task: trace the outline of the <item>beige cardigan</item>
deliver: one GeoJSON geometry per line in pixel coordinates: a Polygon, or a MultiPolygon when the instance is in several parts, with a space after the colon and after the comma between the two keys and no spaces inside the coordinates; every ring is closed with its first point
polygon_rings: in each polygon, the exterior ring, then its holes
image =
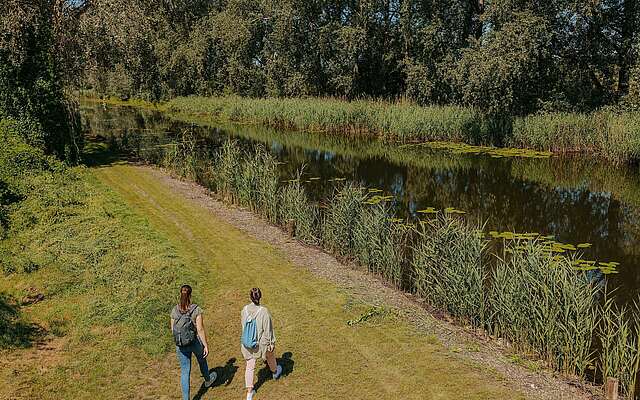
{"type": "Polygon", "coordinates": [[[243,308],[241,312],[241,326],[244,328],[245,323],[250,316],[255,316],[256,320],[256,324],[258,341],[258,347],[254,349],[247,349],[241,343],[241,351],[245,360],[256,359],[260,358],[265,359],[267,351],[274,351],[276,339],[274,331],[271,314],[267,308],[250,303],[243,308]]]}

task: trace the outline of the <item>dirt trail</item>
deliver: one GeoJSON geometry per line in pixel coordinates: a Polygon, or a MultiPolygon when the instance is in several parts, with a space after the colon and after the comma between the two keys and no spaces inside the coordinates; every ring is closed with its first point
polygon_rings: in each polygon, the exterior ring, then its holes
{"type": "MultiPolygon", "coordinates": [[[[133,209],[147,216],[151,226],[165,234],[184,257],[188,268],[198,279],[193,283],[196,299],[204,307],[211,349],[210,364],[236,373],[229,382],[204,394],[202,398],[241,399],[242,395],[244,365],[240,357],[238,338],[240,329],[238,315],[252,285],[263,288],[264,300],[274,316],[278,339],[277,352],[279,357],[286,353],[285,364],[286,375],[281,382],[268,381],[261,385],[256,398],[307,399],[588,399],[586,394],[548,374],[534,372],[510,362],[492,342],[484,341],[461,329],[435,319],[411,297],[391,289],[364,272],[342,265],[326,253],[291,240],[280,230],[267,224],[245,211],[229,207],[215,200],[201,187],[174,179],[156,169],[130,165],[116,165],[96,170],[98,177],[121,195],[133,209]],[[345,323],[367,312],[372,305],[381,305],[388,311],[381,317],[353,326],[345,323]]],[[[158,366],[149,367],[162,372],[145,382],[144,398],[166,398],[167,393],[178,394],[178,375],[175,356],[171,354],[158,366]]],[[[201,382],[192,379],[195,394],[201,382]]]]}

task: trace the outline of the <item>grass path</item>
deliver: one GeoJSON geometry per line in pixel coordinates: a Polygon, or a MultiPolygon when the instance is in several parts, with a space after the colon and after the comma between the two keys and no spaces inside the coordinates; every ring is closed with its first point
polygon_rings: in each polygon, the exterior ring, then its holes
{"type": "MultiPolygon", "coordinates": [[[[352,301],[349,294],[306,270],[292,265],[274,248],[251,238],[237,229],[220,221],[208,210],[196,202],[181,195],[153,176],[148,169],[129,165],[116,165],[96,170],[97,177],[117,192],[135,212],[145,215],[151,226],[169,239],[198,281],[193,283],[196,301],[203,305],[210,346],[209,366],[225,372],[227,382],[204,393],[203,398],[242,399],[244,365],[239,352],[239,310],[247,301],[247,292],[253,285],[263,288],[265,304],[269,306],[275,319],[278,357],[290,352],[290,357],[284,360],[287,374],[280,382],[268,381],[258,389],[258,398],[304,399],[514,399],[523,397],[506,389],[497,374],[464,363],[432,340],[391,315],[351,327],[345,322],[363,314],[368,309],[367,305],[352,301]]],[[[159,363],[140,373],[153,375],[134,397],[140,398],[177,398],[179,392],[177,363],[173,354],[168,354],[159,363]]],[[[199,390],[200,380],[193,379],[193,394],[199,390]]],[[[169,336],[169,331],[157,334],[169,336]]]]}

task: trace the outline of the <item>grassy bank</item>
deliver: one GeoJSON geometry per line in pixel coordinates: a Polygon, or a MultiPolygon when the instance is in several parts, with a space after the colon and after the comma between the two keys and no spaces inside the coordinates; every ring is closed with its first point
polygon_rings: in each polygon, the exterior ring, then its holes
{"type": "Polygon", "coordinates": [[[236,97],[205,98],[200,97],[175,98],[161,106],[164,110],[193,114],[203,114],[231,121],[260,123],[289,129],[319,131],[353,135],[366,135],[400,142],[419,141],[439,141],[460,142],[475,145],[504,146],[562,153],[582,152],[604,158],[616,163],[637,160],[640,156],[640,112],[619,114],[609,111],[600,111],[589,114],[549,113],[496,121],[485,116],[473,109],[453,106],[436,106],[422,107],[406,102],[391,103],[380,101],[354,101],[348,102],[336,99],[252,99],[236,97]]]}
{"type": "Polygon", "coordinates": [[[166,311],[172,305],[178,277],[191,276],[183,267],[175,251],[163,236],[151,229],[145,219],[131,212],[121,199],[103,185],[84,167],[68,167],[23,142],[15,133],[13,123],[4,121],[0,128],[0,187],[5,187],[2,194],[3,234],[0,243],[0,343],[0,398],[92,398],[118,381],[119,390],[129,393],[136,384],[131,377],[133,371],[145,369],[171,348],[168,338],[157,334],[166,327],[166,311]]]}
{"type": "Polygon", "coordinates": [[[515,236],[516,241],[506,241],[498,253],[490,246],[479,228],[457,217],[445,214],[429,219],[419,228],[397,220],[383,198],[352,183],[339,184],[334,196],[318,204],[311,201],[301,181],[280,182],[274,159],[261,149],[256,152],[244,150],[235,142],[227,142],[214,154],[195,145],[195,137],[187,131],[175,145],[158,147],[149,160],[160,160],[160,164],[217,192],[228,201],[249,208],[274,223],[286,228],[302,241],[320,245],[337,256],[354,261],[393,285],[416,292],[434,306],[445,311],[463,323],[472,325],[504,338],[526,354],[535,353],[551,367],[566,374],[583,377],[607,375],[621,378],[623,392],[633,393],[640,354],[638,343],[639,320],[632,310],[621,310],[629,325],[625,334],[612,333],[605,321],[616,320],[611,308],[602,308],[603,285],[590,272],[575,270],[576,261],[548,241],[532,236],[515,236]],[[613,351],[620,348],[632,349],[624,352],[613,351]]]}

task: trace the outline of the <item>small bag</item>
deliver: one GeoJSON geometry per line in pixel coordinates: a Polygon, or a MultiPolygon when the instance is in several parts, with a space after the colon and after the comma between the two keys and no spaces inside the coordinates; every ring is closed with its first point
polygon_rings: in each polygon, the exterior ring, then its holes
{"type": "Polygon", "coordinates": [[[258,347],[257,326],[256,318],[258,313],[262,310],[261,306],[253,317],[249,316],[248,317],[244,325],[241,340],[243,346],[248,349],[254,349],[258,347]]]}
{"type": "Polygon", "coordinates": [[[196,305],[192,304],[186,313],[181,313],[178,319],[174,323],[173,334],[176,345],[180,347],[184,347],[192,344],[195,340],[197,335],[197,331],[192,318],[192,312],[196,309],[196,305]]]}

